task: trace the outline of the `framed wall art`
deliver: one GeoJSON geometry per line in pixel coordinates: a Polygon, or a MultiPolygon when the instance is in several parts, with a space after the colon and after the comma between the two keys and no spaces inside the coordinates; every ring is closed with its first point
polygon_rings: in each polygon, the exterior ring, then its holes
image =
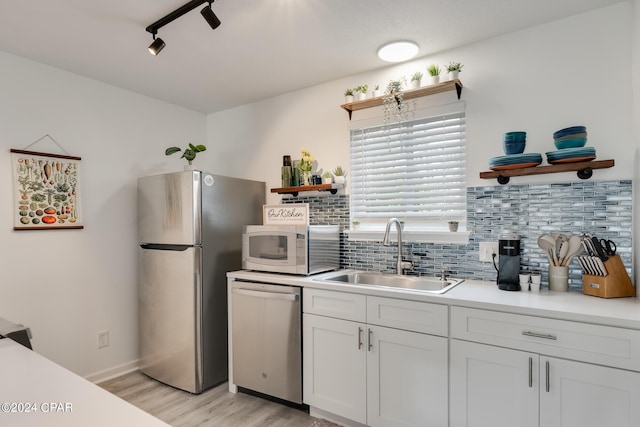
{"type": "Polygon", "coordinates": [[[76,229],[84,229],[80,207],[80,157],[14,149],[10,149],[13,173],[14,199],[12,205],[12,209],[14,220],[14,230],[76,229]]]}

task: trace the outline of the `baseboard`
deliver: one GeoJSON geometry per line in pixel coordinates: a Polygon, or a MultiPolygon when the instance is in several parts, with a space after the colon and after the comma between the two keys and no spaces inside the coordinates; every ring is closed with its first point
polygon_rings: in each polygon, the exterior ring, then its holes
{"type": "Polygon", "coordinates": [[[135,358],[135,360],[104,370],[91,374],[85,376],[84,378],[93,383],[97,384],[120,376],[137,370],[139,366],[139,360],[135,358]]]}

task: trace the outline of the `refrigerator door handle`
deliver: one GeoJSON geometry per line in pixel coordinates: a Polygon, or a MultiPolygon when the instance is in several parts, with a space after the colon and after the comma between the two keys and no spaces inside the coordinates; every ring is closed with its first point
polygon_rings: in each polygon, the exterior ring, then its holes
{"type": "Polygon", "coordinates": [[[245,288],[233,288],[232,293],[241,295],[252,296],[261,298],[276,299],[292,301],[297,301],[299,296],[298,294],[284,293],[277,293],[264,291],[244,289],[245,288]]]}
{"type": "Polygon", "coordinates": [[[142,249],[158,250],[177,251],[184,251],[194,246],[193,245],[171,244],[139,244],[142,249]]]}

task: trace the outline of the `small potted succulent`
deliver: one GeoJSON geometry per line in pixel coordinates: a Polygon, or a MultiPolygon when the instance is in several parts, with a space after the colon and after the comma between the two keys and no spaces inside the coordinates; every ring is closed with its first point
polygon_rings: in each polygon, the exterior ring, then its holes
{"type": "Polygon", "coordinates": [[[354,90],[350,88],[349,88],[345,90],[344,94],[346,103],[352,103],[354,100],[354,90]]]}
{"type": "Polygon", "coordinates": [[[450,80],[453,80],[458,79],[458,76],[461,71],[461,69],[463,66],[463,64],[455,62],[450,62],[446,67],[450,80]]]}
{"type": "Polygon", "coordinates": [[[452,221],[448,221],[449,231],[454,232],[456,232],[458,229],[459,223],[458,221],[450,220],[452,221]]]}
{"type": "Polygon", "coordinates": [[[420,88],[423,75],[423,73],[418,71],[413,74],[410,81],[411,89],[416,89],[420,88]]]}
{"type": "Polygon", "coordinates": [[[325,172],[322,176],[323,180],[323,184],[332,184],[333,180],[333,175],[329,172],[325,172]]]}
{"type": "Polygon", "coordinates": [[[360,101],[366,99],[366,95],[368,88],[368,84],[363,84],[365,85],[358,86],[354,89],[354,93],[356,100],[356,101],[360,101]]]}
{"type": "Polygon", "coordinates": [[[358,221],[353,221],[352,224],[352,229],[356,230],[359,229],[360,225],[360,222],[358,221]]]}
{"type": "Polygon", "coordinates": [[[435,84],[439,83],[439,79],[441,71],[441,67],[436,64],[431,64],[427,69],[428,72],[431,78],[431,84],[435,84]]]}
{"type": "Polygon", "coordinates": [[[169,156],[177,152],[183,151],[181,158],[185,158],[188,162],[188,165],[191,166],[193,161],[196,157],[198,152],[202,152],[206,150],[206,146],[202,145],[194,145],[189,143],[187,148],[183,150],[178,147],[170,147],[165,150],[165,155],[169,156]]]}
{"type": "Polygon", "coordinates": [[[380,85],[378,84],[376,84],[372,92],[372,97],[378,97],[382,95],[382,90],[381,92],[380,85]]]}
{"type": "Polygon", "coordinates": [[[333,173],[334,177],[334,182],[337,184],[343,184],[346,182],[346,178],[347,172],[343,170],[342,166],[338,166],[334,169],[333,173]]]}

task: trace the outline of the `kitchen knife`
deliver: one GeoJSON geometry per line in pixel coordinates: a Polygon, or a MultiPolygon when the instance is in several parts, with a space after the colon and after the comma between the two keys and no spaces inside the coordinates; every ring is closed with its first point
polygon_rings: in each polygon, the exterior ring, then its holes
{"type": "Polygon", "coordinates": [[[597,237],[593,237],[592,236],[591,241],[596,251],[598,257],[603,261],[604,261],[608,260],[608,256],[606,255],[605,251],[597,237]]]}
{"type": "Polygon", "coordinates": [[[595,257],[594,259],[597,266],[601,273],[600,275],[603,276],[607,276],[608,274],[606,267],[603,262],[600,258],[595,257]]]}

